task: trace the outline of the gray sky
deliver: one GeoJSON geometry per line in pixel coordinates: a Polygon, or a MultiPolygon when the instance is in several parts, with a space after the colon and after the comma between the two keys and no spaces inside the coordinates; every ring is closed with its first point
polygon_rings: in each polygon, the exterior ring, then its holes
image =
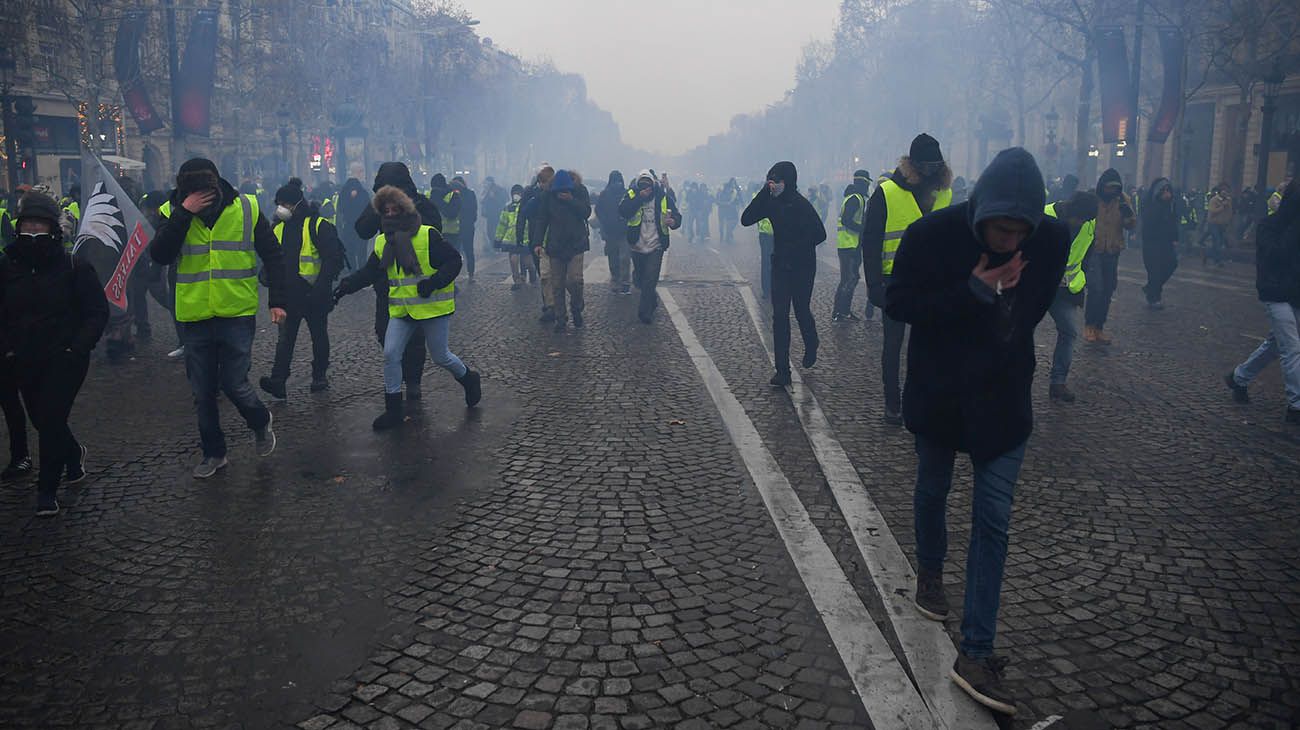
{"type": "Polygon", "coordinates": [[[705,141],[709,135],[725,130],[734,114],[755,111],[781,98],[794,84],[794,71],[804,45],[812,39],[828,40],[837,16],[839,0],[473,0],[459,0],[480,22],[479,33],[528,62],[549,58],[559,69],[584,75],[591,99],[614,115],[626,143],[654,152],[676,154],[705,141]],[[650,67],[636,65],[646,58],[654,60],[650,67]]]}

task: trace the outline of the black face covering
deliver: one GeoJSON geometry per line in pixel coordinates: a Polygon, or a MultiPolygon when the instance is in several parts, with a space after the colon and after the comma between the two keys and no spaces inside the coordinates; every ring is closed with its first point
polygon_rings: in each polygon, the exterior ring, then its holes
{"type": "Polygon", "coordinates": [[[62,241],[60,236],[52,233],[19,233],[15,237],[11,248],[16,258],[31,265],[41,262],[62,251],[62,241]]]}

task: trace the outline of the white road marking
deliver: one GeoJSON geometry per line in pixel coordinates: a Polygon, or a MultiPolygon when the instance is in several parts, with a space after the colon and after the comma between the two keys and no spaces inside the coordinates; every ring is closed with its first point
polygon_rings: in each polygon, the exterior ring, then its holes
{"type": "Polygon", "coordinates": [[[694,332],[668,288],[660,288],[659,297],[705,385],[787,549],[790,556],[841,657],[874,726],[882,728],[936,728],[935,719],[893,653],[882,633],[864,606],[755,427],[694,332]]]}
{"type": "MultiPolygon", "coordinates": [[[[949,679],[948,672],[957,657],[957,651],[941,624],[924,618],[917,612],[912,601],[916,577],[904,553],[862,482],[854,465],[836,438],[828,419],[811,390],[804,385],[798,371],[792,369],[791,395],[798,417],[834,497],[857,546],[901,644],[904,655],[926,701],[944,727],[959,729],[997,727],[989,713],[972,700],[949,679]]],[[[751,286],[745,284],[738,289],[754,326],[767,352],[769,360],[774,361],[773,349],[751,286]]],[[[730,278],[738,283],[745,281],[731,262],[724,259],[730,278]]]]}
{"type": "MultiPolygon", "coordinates": [[[[1221,290],[1236,294],[1255,297],[1255,291],[1247,291],[1244,287],[1238,286],[1229,286],[1215,282],[1205,281],[1198,281],[1184,278],[1184,283],[1191,284],[1195,286],[1203,286],[1221,290]]],[[[1117,277],[1118,280],[1143,286],[1147,283],[1143,280],[1123,275],[1117,277]]],[[[1165,288],[1177,288],[1178,283],[1176,275],[1165,288]]]]}
{"type": "Polygon", "coordinates": [[[1052,715],[1040,721],[1030,728],[1030,730],[1044,730],[1049,727],[1054,723],[1058,722],[1064,718],[1058,715],[1052,715]]]}

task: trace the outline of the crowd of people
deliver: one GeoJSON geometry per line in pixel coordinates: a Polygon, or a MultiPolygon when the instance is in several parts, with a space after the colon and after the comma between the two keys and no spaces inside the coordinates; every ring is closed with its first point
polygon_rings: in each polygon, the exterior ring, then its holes
{"type": "Polygon", "coordinates": [[[801,192],[796,164],[781,160],[747,190],[733,177],[715,189],[691,179],[678,195],[665,173],[613,171],[594,198],[579,171],[543,164],[529,180],[506,189],[487,177],[480,197],[463,176],[432,175],[422,190],[403,162],[383,162],[367,187],[357,169],[338,189],[291,178],[269,196],[256,185],[233,186],[207,158],[181,164],[172,190],[132,194],[155,230],[145,258],[131,274],[127,309],[109,307],[100,271],[69,247],[79,212],[76,190],[62,204],[42,189],[24,191],[13,212],[0,207],[0,399],[9,433],[10,461],[0,478],[17,481],[34,471],[25,427],[29,418],[39,434],[37,515],[58,513],[58,487],[85,478],[87,450],[67,424],[97,343],[105,337],[110,361],[130,353],[136,341],[150,338],[149,297],[171,313],[178,345],[167,357],[183,360],[195,402],[201,455],[192,476],[211,479],[228,465],[228,444],[220,424],[218,394],[223,392],[250,429],[260,457],[276,450],[274,415],[248,380],[261,293],[278,334],[273,365],[257,384],[271,399],[285,400],[298,335],[304,323],[312,340],[310,392],[329,390],[330,313],[343,297],[372,288],[384,408],[372,425],[377,432],[400,428],[410,403],[419,400],[426,356],[456,380],[470,409],[484,398],[482,378],[448,346],[458,279],[475,280],[478,220],[492,249],[509,258],[512,291],[537,290],[540,321],[558,333],[585,327],[584,264],[594,233],[602,238],[613,293],[638,296],[638,321],[654,323],[663,261],[676,232],[699,244],[708,241],[715,216],[719,242],[733,246],[736,226],[757,228],[761,292],[771,305],[776,388],[791,386],[791,313],[803,338],[802,368],[815,367],[820,341],[812,300],[818,265],[817,247],[834,234],[839,271],[830,317],[835,325],[881,316],[880,377],[885,423],[912,431],[918,460],[914,498],[918,575],[914,602],[920,614],[942,622],[950,613],[942,578],[947,546],[945,514],[956,452],[969,454],[974,470],[973,515],[960,653],[951,678],[978,701],[1001,713],[1015,713],[993,646],[1013,496],[1033,421],[1034,330],[1049,315],[1057,329],[1047,392],[1054,403],[1077,400],[1066,384],[1078,338],[1101,348],[1112,342],[1106,327],[1123,251],[1138,246],[1148,276],[1142,291],[1152,312],[1164,309],[1163,291],[1191,246],[1201,246],[1203,262],[1222,265],[1230,240],[1252,232],[1256,244],[1258,291],[1271,327],[1269,338],[1223,379],[1234,399],[1247,402],[1249,384],[1270,361],[1281,359],[1288,396],[1287,422],[1300,425],[1300,201],[1287,180],[1255,216],[1220,184],[1207,196],[1181,191],[1164,176],[1127,192],[1119,171],[1107,169],[1088,187],[1073,176],[1046,182],[1033,157],[1020,147],[1001,151],[971,185],[953,173],[936,138],[920,133],[888,174],[855,170],[832,221],[829,187],[819,183],[801,192]],[[867,283],[861,318],[853,307],[859,279],[867,283]],[[906,378],[900,371],[903,343],[909,343],[906,378]]]}

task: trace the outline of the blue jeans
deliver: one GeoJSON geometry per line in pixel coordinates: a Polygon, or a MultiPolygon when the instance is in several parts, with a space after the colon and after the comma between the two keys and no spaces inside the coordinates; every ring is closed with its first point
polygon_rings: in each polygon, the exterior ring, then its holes
{"type": "Polygon", "coordinates": [[[251,364],[251,349],[256,329],[255,317],[214,318],[197,322],[180,322],[187,374],[195,400],[204,457],[222,458],[227,454],[227,446],[221,426],[217,397],[218,391],[224,392],[252,430],[257,431],[268,425],[270,414],[247,379],[251,364]]]}
{"type": "MultiPolygon", "coordinates": [[[[1024,458],[1025,447],[1023,443],[992,460],[981,462],[972,461],[974,472],[970,545],[968,551],[965,598],[963,610],[961,651],[969,657],[976,658],[992,655],[1008,541],[1008,530],[1016,481],[1024,458]]],[[[927,572],[941,572],[947,551],[946,503],[952,482],[955,453],[918,435],[915,442],[918,459],[917,480],[914,495],[914,525],[918,565],[927,572]]]]}
{"type": "Polygon", "coordinates": [[[459,380],[466,374],[467,368],[457,356],[450,351],[448,344],[451,315],[421,320],[395,317],[390,318],[384,340],[384,384],[387,395],[401,393],[402,381],[402,358],[408,342],[418,329],[423,331],[430,356],[434,363],[451,373],[459,380]]]}
{"type": "Polygon", "coordinates": [[[1270,332],[1266,340],[1242,363],[1234,369],[1233,376],[1237,385],[1245,387],[1269,364],[1275,359],[1280,359],[1289,409],[1300,410],[1300,324],[1300,308],[1284,302],[1263,302],[1270,324],[1270,332]]]}
{"type": "Polygon", "coordinates": [[[1066,383],[1072,361],[1075,344],[1079,335],[1080,307],[1076,297],[1071,296],[1066,288],[1058,288],[1058,293],[1048,311],[1055,324],[1057,331],[1057,337],[1050,374],[1050,384],[1061,385],[1066,383]]]}

